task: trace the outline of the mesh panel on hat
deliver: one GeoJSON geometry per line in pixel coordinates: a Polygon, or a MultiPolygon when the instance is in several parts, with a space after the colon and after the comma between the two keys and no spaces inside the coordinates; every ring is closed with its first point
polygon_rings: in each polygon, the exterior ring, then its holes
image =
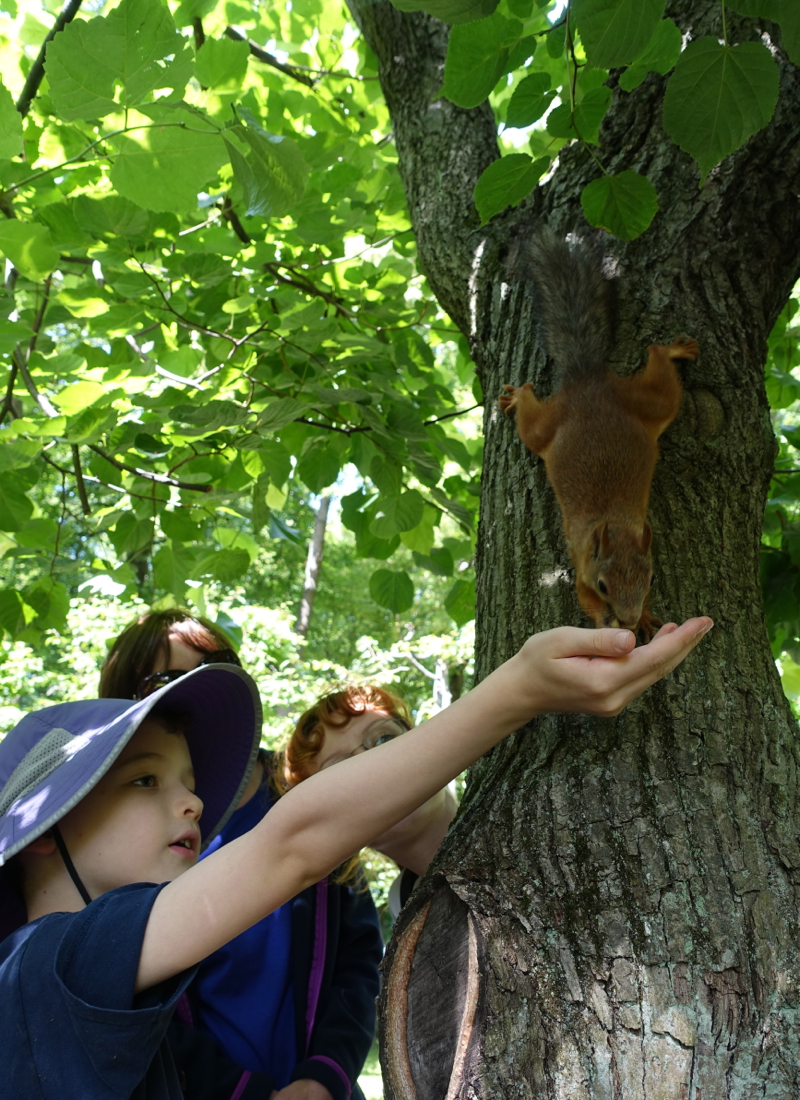
{"type": "Polygon", "coordinates": [[[0,793],[0,815],[4,814],[17,799],[33,789],[59,767],[65,761],[66,755],[64,751],[66,745],[74,740],[73,734],[63,728],[54,728],[46,735],[27,753],[14,770],[0,793]]]}

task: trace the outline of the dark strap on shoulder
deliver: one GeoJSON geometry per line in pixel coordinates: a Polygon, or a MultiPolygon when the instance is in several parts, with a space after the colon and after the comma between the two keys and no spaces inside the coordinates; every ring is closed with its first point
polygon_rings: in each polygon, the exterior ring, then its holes
{"type": "Polygon", "coordinates": [[[61,855],[66,868],[83,901],[88,906],[91,902],[91,898],[76,870],[69,854],[62,836],[57,825],[54,825],[51,830],[57,847],[61,855]]]}

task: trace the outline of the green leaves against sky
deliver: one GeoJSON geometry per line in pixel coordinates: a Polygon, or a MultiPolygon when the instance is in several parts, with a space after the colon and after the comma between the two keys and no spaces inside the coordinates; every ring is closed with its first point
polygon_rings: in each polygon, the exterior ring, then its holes
{"type": "MultiPolygon", "coordinates": [[[[567,6],[529,0],[506,0],[487,9],[468,0],[437,0],[413,5],[398,2],[400,10],[422,9],[452,24],[441,93],[461,107],[473,109],[491,97],[501,123],[518,130],[533,127],[529,144],[530,157],[520,149],[518,137],[504,144],[504,165],[491,164],[476,185],[475,202],[482,221],[524,201],[546,173],[540,158],[553,159],[564,141],[577,140],[601,147],[600,129],[613,100],[608,70],[621,68],[617,94],[632,93],[650,73],[670,74],[664,105],[664,127],[673,140],[697,161],[700,179],[770,121],[778,98],[778,67],[763,41],[722,42],[710,37],[690,41],[682,54],[680,29],[665,14],[665,0],[572,0],[567,6]]],[[[620,176],[594,182],[582,205],[588,221],[626,240],[645,232],[659,206],[652,186],[632,180],[633,166],[620,176]]],[[[800,53],[800,5],[794,0],[736,0],[731,9],[753,18],[764,18],[780,24],[784,49],[796,62],[800,53]]],[[[599,171],[603,170],[602,146],[597,157],[599,171]]],[[[720,6],[720,38],[724,31],[720,6]]]]}
{"type": "MultiPolygon", "coordinates": [[[[340,521],[372,573],[368,593],[391,615],[414,615],[414,568],[447,579],[446,610],[458,624],[469,620],[475,603],[472,575],[480,465],[480,394],[464,340],[434,301],[418,266],[390,122],[372,56],[342,7],[316,0],[218,4],[215,0],[133,0],[84,8],[47,46],[44,77],[24,117],[14,106],[54,17],[45,0],[20,0],[17,13],[0,13],[0,252],[7,263],[0,307],[0,628],[34,642],[47,627],[64,627],[67,598],[85,590],[204,605],[205,593],[236,587],[270,539],[304,552],[295,518],[335,485],[342,494],[340,521]]],[[[475,187],[475,226],[528,199],[567,140],[589,142],[599,167],[582,200],[587,220],[628,240],[646,230],[659,205],[653,186],[630,165],[606,176],[602,122],[617,96],[633,95],[650,72],[667,78],[664,126],[698,162],[698,180],[770,120],[776,92],[774,61],[760,42],[699,40],[680,53],[680,33],[657,0],[572,0],[570,30],[551,0],[397,0],[404,10],[424,9],[453,25],[441,92],[467,110],[493,104],[504,154],[490,165],[475,187]],[[571,97],[567,79],[573,44],[580,64],[571,97]],[[622,68],[613,92],[606,67],[622,68]]],[[[800,18],[788,0],[739,0],[736,10],[777,20],[791,56],[800,50],[800,18]]],[[[782,392],[794,392],[788,370],[771,381],[782,392]]]]}
{"type": "Polygon", "coordinates": [[[473,369],[460,336],[436,307],[419,274],[389,123],[371,60],[338,9],[314,0],[240,7],[138,0],[83,11],[47,45],[44,80],[23,120],[14,103],[53,16],[36,0],[23,0],[17,16],[0,16],[0,185],[4,192],[0,245],[8,277],[0,299],[0,632],[34,642],[47,627],[63,627],[69,596],[92,591],[204,605],[205,593],[231,592],[272,540],[305,552],[297,521],[347,470],[340,521],[378,578],[369,588],[387,614],[408,614],[416,599],[413,568],[448,577],[456,621],[472,614],[471,573],[480,461],[476,414],[459,420],[459,410],[474,408],[473,369]],[[280,68],[254,54],[244,38],[259,43],[280,68]],[[41,38],[27,46],[31,27],[41,27],[41,38]]]}

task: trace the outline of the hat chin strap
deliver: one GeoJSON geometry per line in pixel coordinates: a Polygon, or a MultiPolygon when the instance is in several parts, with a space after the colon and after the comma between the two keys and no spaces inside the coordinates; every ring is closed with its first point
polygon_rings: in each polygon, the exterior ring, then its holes
{"type": "Polygon", "coordinates": [[[69,854],[62,836],[57,825],[53,825],[51,831],[57,847],[61,855],[67,871],[85,904],[89,905],[92,900],[77,872],[69,854]]]}

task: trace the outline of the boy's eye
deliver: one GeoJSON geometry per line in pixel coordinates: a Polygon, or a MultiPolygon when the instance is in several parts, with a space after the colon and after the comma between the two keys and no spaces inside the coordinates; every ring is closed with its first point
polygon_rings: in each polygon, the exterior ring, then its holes
{"type": "Polygon", "coordinates": [[[139,777],[133,781],[133,785],[141,787],[150,788],[157,786],[157,780],[155,776],[151,774],[139,777]]]}

